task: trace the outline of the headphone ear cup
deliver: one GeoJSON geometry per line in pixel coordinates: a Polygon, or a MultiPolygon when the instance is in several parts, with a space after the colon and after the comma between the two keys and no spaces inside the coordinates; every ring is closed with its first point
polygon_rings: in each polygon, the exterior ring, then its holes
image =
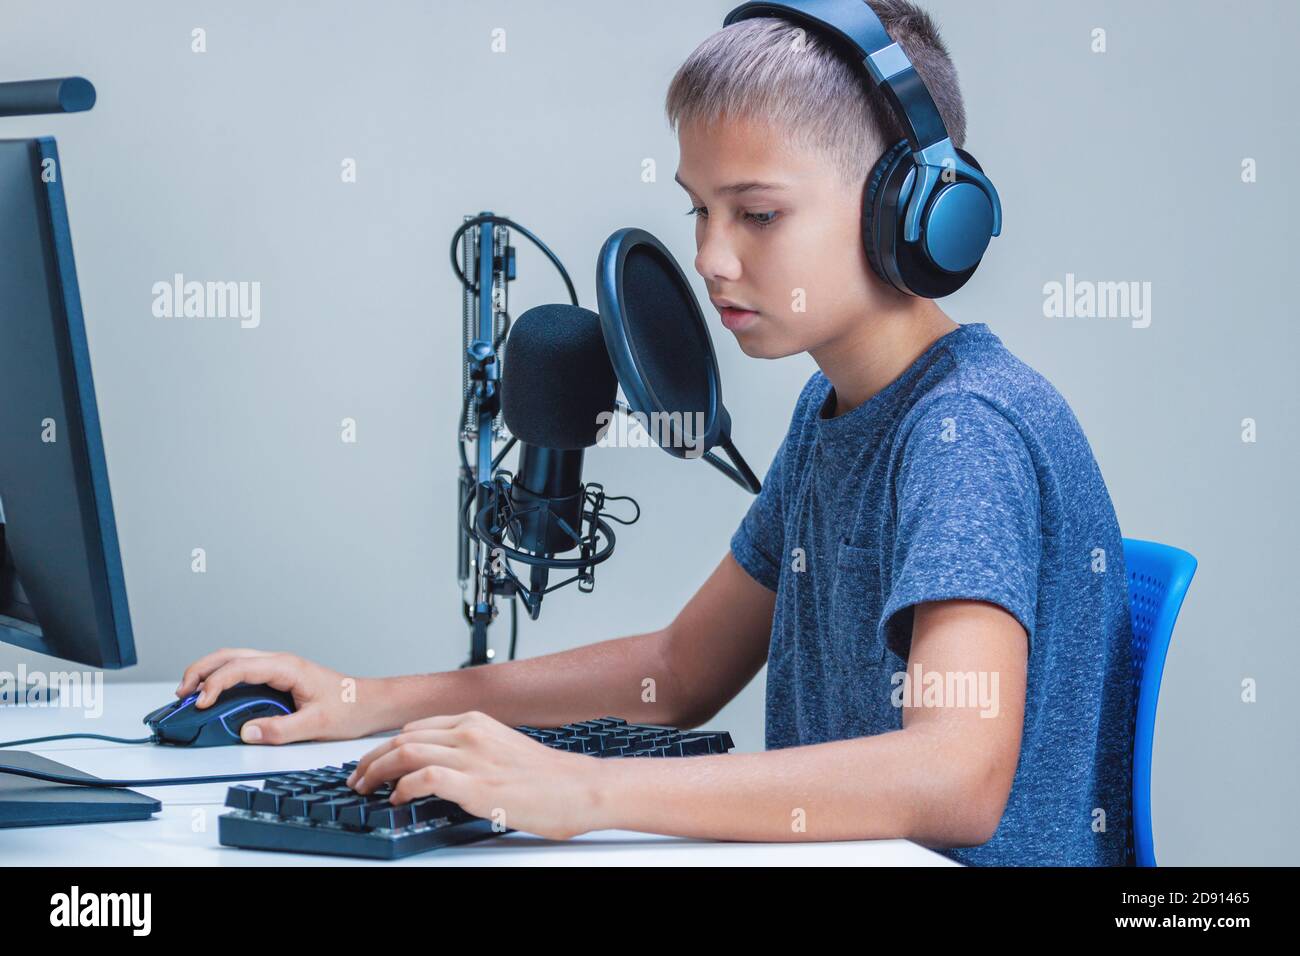
{"type": "MultiPolygon", "coordinates": [[[[908,180],[914,169],[908,140],[903,140],[890,149],[875,167],[864,193],[863,230],[868,259],[877,275],[890,286],[905,294],[926,298],[941,298],[959,290],[974,273],[979,261],[960,272],[950,272],[933,263],[923,248],[932,222],[933,199],[922,218],[922,241],[911,243],[904,240],[904,203],[910,200],[911,190],[908,180]]],[[[969,153],[959,149],[958,154],[978,169],[969,153]]]]}
{"type": "Polygon", "coordinates": [[[897,211],[881,208],[878,200],[884,196],[883,184],[890,178],[891,172],[899,165],[901,158],[910,154],[910,142],[904,138],[885,151],[868,176],[864,189],[861,221],[863,242],[868,260],[873,270],[882,281],[897,287],[896,283],[887,270],[881,250],[892,244],[891,234],[897,227],[897,211]]]}

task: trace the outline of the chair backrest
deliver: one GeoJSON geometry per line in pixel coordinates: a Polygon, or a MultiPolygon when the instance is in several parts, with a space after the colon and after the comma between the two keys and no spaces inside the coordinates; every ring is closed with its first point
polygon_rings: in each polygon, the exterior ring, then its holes
{"type": "Polygon", "coordinates": [[[1129,862],[1141,866],[1155,866],[1150,797],[1152,751],[1157,702],[1166,655],[1176,619],[1197,565],[1197,559],[1186,551],[1152,541],[1124,538],[1123,543],[1131,609],[1134,695],[1134,706],[1131,723],[1134,743],[1130,815],[1129,862]]]}

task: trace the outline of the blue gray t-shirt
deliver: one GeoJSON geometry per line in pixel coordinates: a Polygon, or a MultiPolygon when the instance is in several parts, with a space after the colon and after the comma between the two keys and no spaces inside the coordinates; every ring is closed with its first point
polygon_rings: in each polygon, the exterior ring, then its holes
{"type": "Polygon", "coordinates": [[[1027,689],[1020,758],[1007,805],[993,839],[977,847],[941,850],[962,863],[985,865],[1124,865],[1128,838],[1132,702],[1131,624],[1120,527],[1091,447],[1067,402],[1045,378],[1009,352],[983,322],[961,326],[937,340],[900,376],[862,405],[834,418],[834,389],[818,370],[799,395],[792,422],[759,493],[730,542],[733,555],[751,576],[777,594],[767,667],[766,746],[772,749],[885,733],[902,727],[901,682],[910,646],[913,604],[959,598],[996,602],[1016,617],[1029,635],[1027,689]]]}

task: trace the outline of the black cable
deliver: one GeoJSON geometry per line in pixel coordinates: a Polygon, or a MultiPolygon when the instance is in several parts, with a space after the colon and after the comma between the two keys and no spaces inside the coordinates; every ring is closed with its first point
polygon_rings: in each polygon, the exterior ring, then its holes
{"type": "MultiPolygon", "coordinates": [[[[612,501],[625,500],[631,501],[636,510],[636,516],[628,520],[622,519],[609,512],[604,512],[605,516],[611,520],[624,525],[631,525],[636,523],[640,519],[641,511],[639,504],[631,495],[617,496],[601,495],[602,508],[604,502],[612,501]]],[[[589,503],[595,503],[588,498],[589,503]]]]}
{"type": "Polygon", "coordinates": [[[505,456],[517,442],[517,437],[512,436],[491,463],[491,470],[495,472],[505,456]]]}
{"type": "Polygon", "coordinates": [[[517,230],[532,242],[548,257],[558,270],[566,286],[571,302],[575,306],[579,305],[578,297],[568,274],[558,257],[536,236],[529,230],[506,217],[490,215],[479,215],[463,222],[453,235],[450,246],[450,259],[453,270],[463,287],[479,295],[480,291],[476,283],[471,283],[461,270],[456,253],[456,246],[462,235],[469,229],[476,225],[489,222],[499,224],[517,230]]]}
{"type": "Polygon", "coordinates": [[[156,734],[148,737],[131,739],[97,734],[83,733],[72,733],[0,742],[0,748],[67,739],[94,739],[129,744],[155,743],[159,739],[156,734]]]}
{"type": "Polygon", "coordinates": [[[492,349],[494,354],[499,352],[501,346],[506,340],[513,321],[507,310],[503,309],[500,314],[503,316],[502,330],[494,342],[492,349]]]}
{"type": "Polygon", "coordinates": [[[74,777],[9,765],[0,764],[0,772],[49,782],[79,786],[105,788],[175,786],[194,784],[266,779],[270,777],[309,772],[306,770],[278,770],[249,773],[173,778],[145,778],[129,780],[74,777]]]}
{"type": "Polygon", "coordinates": [[[518,625],[517,602],[516,595],[512,594],[510,598],[511,622],[511,634],[508,660],[512,661],[515,660],[516,652],[518,625]]]}

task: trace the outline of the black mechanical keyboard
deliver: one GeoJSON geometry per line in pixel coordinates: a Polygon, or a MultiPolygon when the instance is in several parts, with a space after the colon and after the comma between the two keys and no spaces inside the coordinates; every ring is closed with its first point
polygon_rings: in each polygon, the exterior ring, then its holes
{"type": "MultiPolygon", "coordinates": [[[[329,766],[312,770],[268,776],[262,788],[246,785],[230,786],[224,805],[233,809],[219,818],[219,841],[222,845],[254,849],[393,859],[437,848],[481,840],[510,830],[494,828],[492,822],[468,813],[454,803],[434,796],[395,805],[387,801],[393,790],[388,782],[368,795],[357,794],[344,783],[358,763],[352,760],[341,767],[329,766]]],[[[600,757],[672,757],[724,753],[734,746],[729,732],[683,731],[670,727],[629,723],[619,718],[607,717],[548,728],[521,726],[515,729],[553,748],[600,757]]]]}

